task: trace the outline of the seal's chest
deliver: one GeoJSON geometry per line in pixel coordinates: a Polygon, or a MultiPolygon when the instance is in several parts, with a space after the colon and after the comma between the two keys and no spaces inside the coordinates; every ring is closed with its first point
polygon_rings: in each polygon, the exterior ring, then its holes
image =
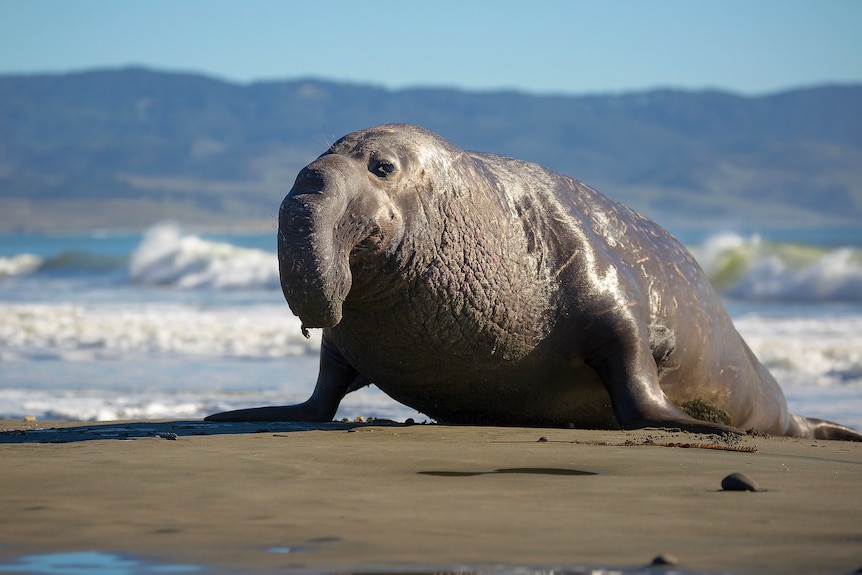
{"type": "Polygon", "coordinates": [[[334,329],[347,354],[356,349],[357,354],[373,357],[375,362],[395,361],[404,356],[423,362],[460,361],[489,365],[516,362],[527,356],[546,339],[553,325],[553,319],[545,311],[516,300],[510,305],[502,300],[488,306],[479,305],[461,292],[445,295],[438,293],[436,298],[417,297],[373,314],[346,310],[341,324],[334,329]]]}
{"type": "Polygon", "coordinates": [[[386,322],[369,321],[363,322],[354,329],[350,318],[346,315],[341,324],[332,329],[332,340],[354,367],[364,372],[398,371],[404,374],[414,371],[426,373],[430,370],[439,370],[443,366],[481,366],[485,369],[514,362],[528,354],[534,347],[509,334],[484,332],[473,325],[465,325],[451,318],[441,322],[439,316],[410,315],[404,314],[399,318],[390,317],[395,312],[390,312],[386,322]]]}

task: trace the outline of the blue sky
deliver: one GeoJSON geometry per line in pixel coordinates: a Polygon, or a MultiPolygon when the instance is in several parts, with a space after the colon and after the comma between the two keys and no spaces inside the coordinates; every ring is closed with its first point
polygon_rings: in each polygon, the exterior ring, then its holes
{"type": "Polygon", "coordinates": [[[187,0],[0,0],[0,74],[74,71],[97,68],[143,65],[165,70],[198,72],[233,81],[315,77],[390,87],[441,86],[480,90],[508,88],[537,93],[599,93],[670,87],[690,89],[717,88],[752,95],[829,82],[862,83],[862,0],[757,0],[551,1],[387,0],[363,1],[187,0]]]}

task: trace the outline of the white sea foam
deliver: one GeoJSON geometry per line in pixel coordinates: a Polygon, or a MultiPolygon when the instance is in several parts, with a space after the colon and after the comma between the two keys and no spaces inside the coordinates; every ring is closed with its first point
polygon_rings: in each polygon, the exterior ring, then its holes
{"type": "MultiPolygon", "coordinates": [[[[44,420],[104,421],[138,419],[197,419],[216,412],[265,405],[280,405],[298,403],[308,398],[314,388],[318,367],[316,354],[261,359],[189,358],[150,357],[120,361],[38,361],[2,363],[2,377],[0,381],[0,417],[20,419],[29,415],[44,420]]],[[[349,395],[342,403],[336,418],[361,416],[384,417],[402,420],[408,417],[420,419],[416,411],[395,402],[375,388],[365,388],[349,395]]]]}
{"type": "Polygon", "coordinates": [[[71,360],[118,359],[143,355],[171,355],[258,358],[279,357],[314,352],[319,348],[320,334],[313,331],[311,341],[302,337],[299,322],[284,306],[224,307],[209,310],[178,304],[73,305],[69,304],[0,304],[0,360],[49,358],[71,360]]]}
{"type": "Polygon", "coordinates": [[[132,255],[129,267],[129,275],[133,282],[145,285],[163,285],[181,288],[250,289],[273,289],[279,286],[277,259],[273,253],[261,250],[238,247],[228,243],[209,241],[194,235],[184,233],[177,227],[166,223],[153,228],[146,233],[140,245],[132,255]]]}
{"type": "Polygon", "coordinates": [[[22,390],[0,390],[0,415],[7,417],[35,417],[39,419],[82,421],[106,421],[168,418],[175,419],[203,417],[207,404],[201,401],[201,396],[179,395],[161,395],[150,392],[139,394],[110,394],[95,392],[43,391],[22,390]]]}
{"type": "Polygon", "coordinates": [[[862,315],[855,314],[808,317],[803,316],[771,317],[752,313],[736,318],[734,322],[738,330],[758,357],[773,373],[782,385],[848,386],[856,387],[862,395],[862,337],[862,315]]]}
{"type": "MultiPolygon", "coordinates": [[[[20,419],[32,416],[40,420],[90,421],[107,421],[173,419],[200,419],[216,412],[262,405],[296,403],[308,398],[290,395],[274,397],[260,396],[238,398],[230,395],[213,394],[209,396],[197,395],[157,395],[146,393],[121,395],[100,393],[79,393],[75,394],[38,391],[0,390],[0,418],[20,419]]],[[[391,419],[399,422],[411,417],[416,421],[427,421],[426,417],[412,409],[396,402],[374,387],[353,392],[342,402],[335,416],[336,420],[346,418],[352,420],[360,416],[391,419]]]]}

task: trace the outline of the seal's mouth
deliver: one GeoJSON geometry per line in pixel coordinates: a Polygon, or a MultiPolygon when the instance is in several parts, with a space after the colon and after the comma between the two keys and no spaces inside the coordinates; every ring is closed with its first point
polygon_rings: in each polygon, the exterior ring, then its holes
{"type": "Polygon", "coordinates": [[[334,303],[321,312],[309,312],[302,309],[298,312],[293,308],[298,307],[288,301],[289,306],[294,313],[302,322],[303,333],[308,329],[333,327],[339,324],[342,318],[342,302],[334,303]]]}
{"type": "Polygon", "coordinates": [[[337,326],[341,321],[343,317],[343,298],[326,299],[322,306],[318,302],[310,306],[303,307],[291,302],[291,298],[287,300],[291,311],[301,320],[301,332],[307,338],[309,337],[308,330],[316,328],[329,328],[337,326]]]}

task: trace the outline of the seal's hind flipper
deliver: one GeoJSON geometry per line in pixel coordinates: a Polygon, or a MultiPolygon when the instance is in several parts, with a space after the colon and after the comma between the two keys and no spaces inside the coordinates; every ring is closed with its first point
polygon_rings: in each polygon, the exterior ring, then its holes
{"type": "Polygon", "coordinates": [[[849,427],[829,421],[820,419],[812,418],[799,417],[799,419],[803,419],[808,425],[813,437],[817,439],[852,441],[862,442],[862,434],[849,427]]]}

